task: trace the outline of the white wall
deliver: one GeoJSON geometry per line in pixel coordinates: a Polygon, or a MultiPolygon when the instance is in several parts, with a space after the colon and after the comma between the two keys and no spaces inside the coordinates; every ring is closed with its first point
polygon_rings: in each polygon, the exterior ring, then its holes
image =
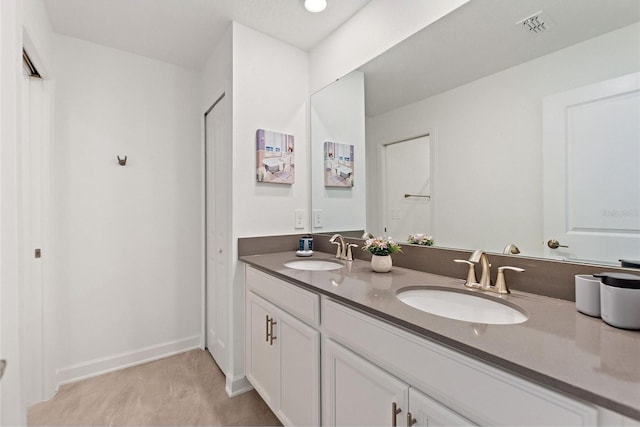
{"type": "Polygon", "coordinates": [[[294,209],[304,209],[308,215],[309,196],[308,108],[308,57],[305,52],[234,22],[233,30],[233,142],[234,234],[238,237],[294,233],[294,209]],[[291,185],[256,183],[256,147],[255,132],[260,128],[294,135],[295,153],[295,183],[291,185]]]}
{"type": "Polygon", "coordinates": [[[51,65],[51,60],[53,45],[52,28],[43,0],[24,0],[22,3],[24,7],[24,40],[25,48],[36,65],[39,73],[46,78],[52,74],[51,65]]]}
{"type": "MultiPolygon", "coordinates": [[[[376,117],[367,117],[367,156],[377,165],[377,145],[431,131],[435,147],[434,184],[434,201],[436,208],[436,228],[433,232],[438,246],[477,248],[500,252],[506,244],[516,243],[524,255],[542,256],[542,241],[551,237],[542,234],[542,101],[545,96],[636,71],[640,68],[640,53],[638,47],[639,25],[632,25],[478,80],[446,92],[376,117]]],[[[371,193],[368,202],[369,212],[377,209],[376,193],[371,193]]],[[[371,226],[370,228],[380,229],[380,223],[371,226]]]]}
{"type": "Polygon", "coordinates": [[[364,74],[359,71],[354,71],[312,96],[311,119],[311,156],[314,161],[311,167],[312,176],[311,185],[312,203],[314,210],[321,210],[322,228],[313,227],[314,232],[360,230],[366,222],[366,190],[367,184],[365,142],[364,74]],[[325,187],[324,146],[325,141],[335,142],[354,146],[354,187],[325,187]]]}
{"type": "Polygon", "coordinates": [[[197,73],[158,61],[64,36],[55,36],[53,66],[56,75],[55,126],[52,151],[53,211],[52,286],[55,290],[47,301],[53,314],[52,323],[55,340],[52,360],[57,382],[64,382],[198,346],[201,338],[201,265],[200,77],[197,73]],[[116,155],[129,157],[126,167],[118,166],[116,155]]]}
{"type": "Polygon", "coordinates": [[[308,74],[308,53],[234,22],[233,27],[233,173],[233,240],[232,271],[234,275],[232,291],[232,333],[231,382],[244,377],[244,275],[242,267],[237,261],[237,237],[303,233],[294,228],[294,211],[299,208],[305,211],[305,219],[309,217],[308,207],[310,203],[309,185],[308,119],[309,115],[308,74]],[[291,185],[256,183],[256,132],[259,128],[295,135],[295,183],[291,185]]]}
{"type": "Polygon", "coordinates": [[[310,51],[310,94],[315,92],[360,66],[411,35],[454,10],[469,0],[432,0],[426,1],[404,0],[372,0],[355,15],[310,51]]]}
{"type": "Polygon", "coordinates": [[[21,68],[22,24],[22,2],[14,0],[3,0],[0,9],[0,250],[0,357],[8,361],[7,369],[0,385],[0,425],[26,425],[26,412],[21,381],[22,366],[21,359],[21,331],[22,321],[20,313],[21,305],[21,269],[19,264],[20,240],[18,230],[21,223],[19,213],[19,155],[21,132],[20,120],[21,102],[20,86],[22,81],[21,68]]]}
{"type": "Polygon", "coordinates": [[[232,63],[232,25],[230,24],[223,36],[209,56],[202,70],[202,85],[201,104],[202,116],[212,105],[223,93],[232,98],[232,80],[233,76],[232,63]]]}

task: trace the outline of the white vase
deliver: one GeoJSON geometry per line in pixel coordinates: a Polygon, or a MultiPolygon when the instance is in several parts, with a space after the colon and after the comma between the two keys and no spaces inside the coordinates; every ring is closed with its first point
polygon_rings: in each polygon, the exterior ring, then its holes
{"type": "Polygon", "coordinates": [[[392,259],[390,255],[381,255],[383,256],[376,255],[372,255],[371,262],[371,266],[373,271],[382,273],[391,271],[392,266],[392,259]]]}

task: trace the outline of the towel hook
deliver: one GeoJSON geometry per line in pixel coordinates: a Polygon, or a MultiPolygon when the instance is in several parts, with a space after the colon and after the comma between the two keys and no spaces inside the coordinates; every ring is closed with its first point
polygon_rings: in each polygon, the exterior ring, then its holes
{"type": "Polygon", "coordinates": [[[120,166],[125,166],[127,161],[127,157],[126,154],[122,160],[118,154],[117,158],[120,166]]]}

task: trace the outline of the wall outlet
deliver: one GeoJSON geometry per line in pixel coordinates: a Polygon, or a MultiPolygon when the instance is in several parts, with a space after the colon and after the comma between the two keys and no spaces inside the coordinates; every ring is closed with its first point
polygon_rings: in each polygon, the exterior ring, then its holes
{"type": "Polygon", "coordinates": [[[295,210],[295,224],[294,228],[297,229],[303,229],[304,227],[304,210],[298,209],[299,210],[295,210]]]}
{"type": "Polygon", "coordinates": [[[313,211],[313,227],[316,228],[321,228],[322,226],[322,210],[318,209],[313,211]]]}

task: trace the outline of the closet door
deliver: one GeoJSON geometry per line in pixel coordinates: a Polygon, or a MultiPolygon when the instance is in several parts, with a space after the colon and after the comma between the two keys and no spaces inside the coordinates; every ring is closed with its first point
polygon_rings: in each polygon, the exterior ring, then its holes
{"type": "Polygon", "coordinates": [[[228,162],[227,147],[228,142],[227,105],[223,94],[205,114],[205,138],[206,238],[206,346],[220,368],[225,374],[228,369],[228,322],[229,312],[228,287],[229,279],[228,269],[230,252],[229,233],[230,228],[228,211],[230,207],[228,162]]]}

